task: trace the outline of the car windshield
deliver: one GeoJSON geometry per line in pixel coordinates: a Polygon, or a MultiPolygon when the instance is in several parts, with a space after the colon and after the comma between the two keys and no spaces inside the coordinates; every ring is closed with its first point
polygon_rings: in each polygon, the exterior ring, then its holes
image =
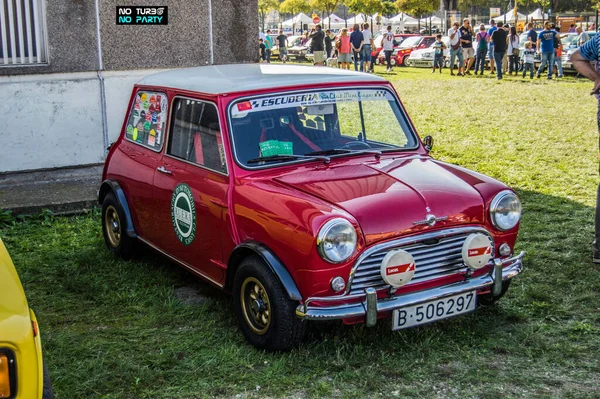
{"type": "Polygon", "coordinates": [[[396,99],[392,92],[384,88],[370,89],[347,88],[334,90],[317,90],[299,93],[280,93],[236,102],[230,108],[230,119],[234,152],[239,164],[250,167],[273,165],[283,162],[323,159],[336,156],[347,156],[355,154],[374,153],[416,148],[418,141],[396,99]]]}
{"type": "Polygon", "coordinates": [[[415,36],[413,37],[409,37],[404,40],[400,45],[399,47],[402,48],[408,48],[412,47],[417,46],[421,39],[421,37],[419,36],[415,36]]]}

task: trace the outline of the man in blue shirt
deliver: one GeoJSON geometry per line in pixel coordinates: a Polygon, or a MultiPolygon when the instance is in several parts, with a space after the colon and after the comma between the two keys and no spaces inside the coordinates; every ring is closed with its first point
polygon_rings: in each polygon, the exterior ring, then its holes
{"type": "Polygon", "coordinates": [[[541,62],[539,68],[537,72],[537,78],[540,78],[540,76],[543,71],[546,64],[548,65],[548,74],[547,78],[552,80],[552,70],[554,62],[554,42],[557,32],[551,29],[551,23],[546,21],[545,26],[545,30],[541,32],[538,36],[537,45],[538,50],[541,52],[541,62]]]}
{"type": "Polygon", "coordinates": [[[361,53],[364,41],[364,37],[362,32],[360,31],[360,27],[358,24],[354,24],[352,32],[350,36],[350,41],[353,52],[354,64],[355,71],[358,71],[358,63],[359,57],[361,53]]]}
{"type": "Polygon", "coordinates": [[[532,42],[533,44],[533,49],[535,50],[537,49],[536,45],[537,45],[538,36],[536,31],[534,29],[534,24],[530,21],[527,26],[528,31],[527,34],[527,40],[532,42]]]}
{"type": "MultiPolygon", "coordinates": [[[[494,59],[494,46],[493,42],[490,41],[488,44],[488,56],[490,68],[490,74],[494,75],[494,68],[495,64],[494,59]]],[[[491,19],[490,22],[490,26],[491,26],[488,30],[488,34],[490,38],[495,30],[499,29],[497,28],[495,20],[491,19]]]]}
{"type": "MultiPolygon", "coordinates": [[[[594,82],[594,85],[591,94],[595,94],[597,99],[599,99],[599,105],[597,115],[598,130],[600,131],[600,42],[600,35],[596,35],[577,49],[571,57],[571,61],[573,65],[579,73],[594,82]]],[[[597,195],[595,221],[595,235],[593,245],[593,255],[592,259],[593,263],[600,264],[600,185],[598,186],[597,195]]]]}

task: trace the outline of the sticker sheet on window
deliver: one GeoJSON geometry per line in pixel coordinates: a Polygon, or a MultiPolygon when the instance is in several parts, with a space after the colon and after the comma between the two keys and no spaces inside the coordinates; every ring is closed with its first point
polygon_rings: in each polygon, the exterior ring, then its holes
{"type": "Polygon", "coordinates": [[[167,112],[167,106],[168,102],[166,94],[157,92],[147,92],[139,91],[134,100],[133,108],[130,113],[126,130],[127,138],[150,148],[157,150],[161,148],[164,135],[167,112]]]}

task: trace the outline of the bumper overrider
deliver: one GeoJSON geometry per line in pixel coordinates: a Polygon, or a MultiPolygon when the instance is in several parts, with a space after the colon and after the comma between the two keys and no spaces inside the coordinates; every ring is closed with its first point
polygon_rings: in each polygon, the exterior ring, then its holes
{"type": "Polygon", "coordinates": [[[296,308],[296,316],[308,320],[331,320],[364,317],[366,325],[370,327],[375,325],[379,314],[402,308],[419,304],[471,291],[479,291],[490,288],[492,296],[501,296],[503,282],[511,279],[521,273],[524,267],[522,259],[525,255],[524,250],[520,254],[506,259],[493,259],[493,266],[489,273],[473,278],[467,278],[463,281],[425,290],[378,300],[376,290],[372,288],[366,288],[363,293],[349,295],[329,297],[311,297],[296,308]],[[337,304],[329,306],[315,306],[310,304],[314,302],[325,303],[326,302],[357,301],[352,303],[337,304]]]}

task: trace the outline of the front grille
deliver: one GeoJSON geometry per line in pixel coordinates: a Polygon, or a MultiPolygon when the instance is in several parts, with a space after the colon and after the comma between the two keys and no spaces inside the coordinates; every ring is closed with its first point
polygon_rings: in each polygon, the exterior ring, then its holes
{"type": "Polygon", "coordinates": [[[475,231],[469,231],[443,238],[444,233],[440,232],[441,237],[437,243],[427,244],[421,241],[409,245],[390,247],[375,251],[362,260],[356,269],[349,292],[351,294],[364,292],[365,288],[372,287],[376,289],[389,288],[388,284],[383,281],[380,272],[381,261],[390,250],[402,249],[408,252],[414,257],[416,265],[415,275],[408,285],[419,283],[452,275],[466,272],[467,268],[462,259],[462,246],[468,235],[475,231]]]}

